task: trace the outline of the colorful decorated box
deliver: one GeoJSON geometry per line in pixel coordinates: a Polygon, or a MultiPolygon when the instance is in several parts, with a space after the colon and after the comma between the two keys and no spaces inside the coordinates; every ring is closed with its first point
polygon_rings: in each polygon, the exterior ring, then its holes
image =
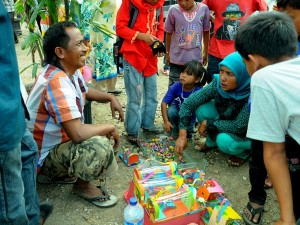
{"type": "Polygon", "coordinates": [[[137,154],[136,148],[135,150],[133,146],[129,146],[131,147],[122,147],[122,151],[119,155],[119,156],[124,163],[128,166],[131,166],[136,165],[140,162],[138,152],[137,154]]]}
{"type": "Polygon", "coordinates": [[[199,198],[203,198],[207,201],[213,200],[217,198],[218,195],[224,193],[224,192],[220,185],[213,179],[208,179],[210,180],[207,180],[202,184],[200,186],[197,193],[197,197],[199,198]]]}
{"type": "Polygon", "coordinates": [[[146,210],[150,217],[150,219],[153,223],[171,220],[175,220],[177,218],[185,216],[192,213],[197,213],[199,217],[200,206],[195,199],[196,190],[188,185],[183,185],[180,189],[173,187],[167,187],[161,191],[155,196],[147,199],[146,210]]]}

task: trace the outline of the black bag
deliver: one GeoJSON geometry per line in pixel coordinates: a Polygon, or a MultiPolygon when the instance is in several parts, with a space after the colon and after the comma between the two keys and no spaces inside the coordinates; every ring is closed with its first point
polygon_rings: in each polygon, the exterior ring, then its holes
{"type": "MultiPolygon", "coordinates": [[[[120,37],[117,36],[116,42],[115,42],[113,46],[114,62],[116,64],[117,68],[117,73],[120,73],[119,68],[123,68],[123,56],[120,52],[120,50],[124,41],[124,39],[120,37]]],[[[138,8],[135,6],[130,2],[130,19],[128,25],[129,28],[132,28],[136,20],[138,13],[138,8]]],[[[161,9],[157,9],[156,18],[157,22],[160,15],[161,9]]]]}

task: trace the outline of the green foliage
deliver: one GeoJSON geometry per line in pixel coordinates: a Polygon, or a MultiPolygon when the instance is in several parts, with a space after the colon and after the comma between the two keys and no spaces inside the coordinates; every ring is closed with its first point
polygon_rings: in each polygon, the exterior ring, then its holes
{"type": "MultiPolygon", "coordinates": [[[[82,20],[81,17],[80,6],[77,0],[17,0],[15,4],[15,11],[22,15],[22,21],[27,23],[30,32],[25,38],[25,39],[21,45],[21,49],[24,50],[29,49],[29,54],[38,50],[40,57],[41,61],[43,60],[42,45],[42,37],[40,33],[37,29],[36,22],[37,15],[44,19],[49,16],[50,25],[58,22],[59,20],[58,10],[60,5],[64,3],[66,7],[65,8],[65,16],[67,20],[78,21],[80,25],[82,20]]],[[[96,7],[97,8],[95,12],[93,12],[90,22],[91,28],[97,30],[111,38],[115,35],[105,24],[101,24],[93,20],[97,12],[103,13],[102,8],[107,6],[110,2],[102,2],[101,5],[96,7]]],[[[34,62],[28,66],[21,71],[22,72],[27,69],[32,67],[32,76],[35,77],[39,63],[34,62]]]]}

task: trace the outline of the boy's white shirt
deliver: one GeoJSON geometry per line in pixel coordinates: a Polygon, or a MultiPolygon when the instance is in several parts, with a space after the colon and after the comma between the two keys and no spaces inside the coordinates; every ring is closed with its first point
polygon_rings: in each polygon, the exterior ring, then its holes
{"type": "Polygon", "coordinates": [[[268,66],[255,72],[251,80],[251,110],[247,133],[247,137],[252,139],[276,143],[281,143],[285,141],[285,135],[288,134],[300,144],[300,96],[299,92],[300,88],[300,57],[297,58],[268,66]]]}

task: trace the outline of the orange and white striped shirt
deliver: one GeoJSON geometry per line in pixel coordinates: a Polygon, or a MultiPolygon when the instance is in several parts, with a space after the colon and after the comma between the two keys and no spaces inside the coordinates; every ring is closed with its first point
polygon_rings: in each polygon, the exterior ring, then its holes
{"type": "Polygon", "coordinates": [[[28,98],[27,102],[27,106],[30,113],[30,120],[27,125],[32,133],[34,138],[37,143],[39,150],[39,160],[38,167],[41,167],[44,160],[52,148],[59,144],[69,141],[69,138],[61,125],[62,122],[69,121],[77,118],[81,118],[82,124],[84,121],[84,115],[83,111],[85,102],[86,94],[88,90],[81,73],[78,69],[71,78],[62,70],[52,65],[48,65],[43,68],[42,72],[38,77],[28,98]]]}

